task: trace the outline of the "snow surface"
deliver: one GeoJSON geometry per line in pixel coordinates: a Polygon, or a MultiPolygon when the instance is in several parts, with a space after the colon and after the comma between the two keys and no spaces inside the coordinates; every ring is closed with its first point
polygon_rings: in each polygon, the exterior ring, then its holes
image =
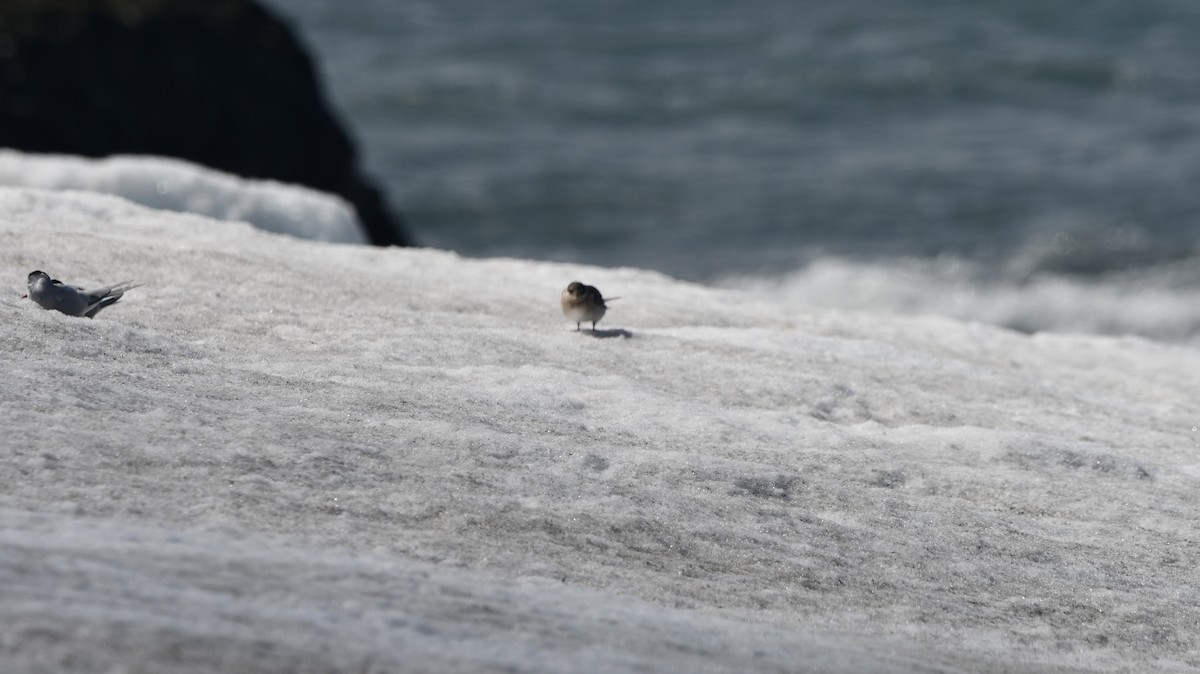
{"type": "Polygon", "coordinates": [[[944,318],[911,318],[782,305],[769,295],[700,287],[648,272],[499,259],[468,261],[448,252],[329,244],[275,235],[239,223],[150,209],[113,196],[0,187],[0,263],[11,291],[0,295],[0,346],[4,353],[0,447],[0,657],[13,671],[712,672],[1187,671],[1200,667],[1200,572],[1196,571],[1199,473],[1200,351],[1135,338],[1027,334],[944,318]],[[84,287],[130,278],[146,283],[93,320],[71,318],[16,299],[27,273],[36,267],[84,287]],[[597,333],[578,332],[559,313],[558,294],[573,279],[617,297],[597,333]]]}
{"type": "Polygon", "coordinates": [[[341,243],[367,243],[353,207],[338,197],[303,187],[266,180],[252,180],[209,169],[178,159],[144,156],[117,156],[98,160],[72,156],[27,154],[0,148],[0,185],[62,190],[78,190],[116,195],[157,209],[195,213],[223,220],[241,220],[265,230],[304,238],[341,243]]]}

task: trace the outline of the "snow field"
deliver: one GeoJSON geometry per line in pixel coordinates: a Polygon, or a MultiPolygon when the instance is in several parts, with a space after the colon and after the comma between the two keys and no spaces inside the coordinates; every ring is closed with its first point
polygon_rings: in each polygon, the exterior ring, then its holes
{"type": "Polygon", "coordinates": [[[441,251],[368,248],[283,238],[237,223],[153,210],[111,196],[0,187],[0,260],[12,292],[0,302],[0,344],[9,359],[0,398],[7,429],[0,446],[4,586],[24,588],[21,601],[0,605],[0,621],[13,626],[0,651],[32,669],[182,671],[230,668],[390,671],[633,671],[644,668],[706,671],[1186,671],[1199,665],[1196,545],[1200,360],[1194,350],[1132,338],[1030,335],[942,318],[909,318],[786,306],[767,294],[703,288],[649,272],[509,260],[466,260],[441,251]],[[147,283],[92,321],[64,317],[15,298],[33,268],[84,286],[128,278],[147,283]],[[618,296],[596,334],[575,332],[558,311],[557,294],[573,279],[618,296]]]}

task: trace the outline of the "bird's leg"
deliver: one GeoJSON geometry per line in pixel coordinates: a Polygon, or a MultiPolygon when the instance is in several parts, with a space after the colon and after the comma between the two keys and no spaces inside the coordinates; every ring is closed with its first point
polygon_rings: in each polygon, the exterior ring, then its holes
{"type": "Polygon", "coordinates": [[[577,331],[581,331],[580,324],[582,322],[577,322],[577,331]]]}

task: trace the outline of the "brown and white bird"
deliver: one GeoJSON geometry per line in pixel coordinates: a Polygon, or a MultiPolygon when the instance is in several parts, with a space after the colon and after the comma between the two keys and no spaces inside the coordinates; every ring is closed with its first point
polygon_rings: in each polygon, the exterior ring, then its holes
{"type": "Polygon", "coordinates": [[[30,273],[27,280],[28,294],[22,297],[27,297],[43,308],[49,310],[56,310],[71,316],[93,318],[98,312],[120,300],[125,292],[138,286],[127,281],[102,288],[87,290],[78,287],[66,285],[39,270],[30,273]]]}
{"type": "Polygon", "coordinates": [[[568,319],[576,322],[578,332],[582,322],[591,321],[594,333],[596,323],[606,314],[606,302],[597,288],[576,281],[569,284],[563,291],[561,295],[561,305],[563,313],[568,319]]]}

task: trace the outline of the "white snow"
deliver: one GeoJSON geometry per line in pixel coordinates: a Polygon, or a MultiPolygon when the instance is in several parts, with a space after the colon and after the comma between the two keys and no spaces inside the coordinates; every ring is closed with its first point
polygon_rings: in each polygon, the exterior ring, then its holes
{"type": "Polygon", "coordinates": [[[247,179],[199,166],[179,159],[145,156],[115,156],[98,160],[72,156],[28,154],[0,148],[0,186],[30,187],[57,190],[76,190],[116,195],[156,209],[194,213],[218,219],[244,221],[267,231],[323,241],[346,243],[367,243],[352,206],[338,197],[303,187],[266,180],[247,179]]]}
{"type": "Polygon", "coordinates": [[[113,196],[0,187],[0,262],[10,290],[1,296],[0,495],[0,659],[16,671],[460,671],[583,672],[1190,671],[1200,666],[1200,575],[1195,564],[1200,516],[1200,351],[1134,338],[1026,334],[944,318],[910,318],[780,304],[771,296],[685,284],[652,272],[499,259],[469,260],[441,251],[337,245],[274,235],[240,223],[150,209],[113,196]],[[146,283],[91,321],[49,312],[16,297],[35,267],[84,287],[130,278],[146,283]],[[596,334],[576,332],[558,310],[558,294],[573,279],[618,296],[596,334]]]}

